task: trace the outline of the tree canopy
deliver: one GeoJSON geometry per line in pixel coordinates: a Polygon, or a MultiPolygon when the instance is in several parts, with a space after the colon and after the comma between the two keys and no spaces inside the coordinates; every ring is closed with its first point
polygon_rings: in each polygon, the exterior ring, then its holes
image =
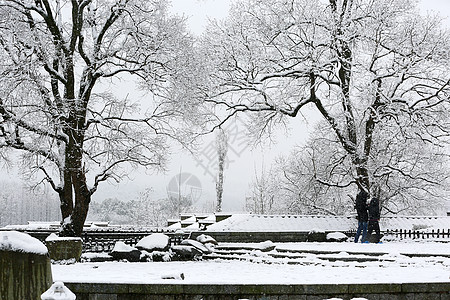
{"type": "MultiPolygon", "coordinates": [[[[359,0],[327,1],[287,0],[265,1],[251,0],[236,2],[226,22],[213,24],[204,36],[202,48],[208,61],[211,75],[206,89],[207,101],[222,108],[225,113],[222,122],[239,113],[246,112],[252,115],[251,129],[259,136],[270,131],[272,127],[284,122],[287,117],[296,117],[307,107],[313,107],[326,122],[325,133],[331,140],[327,146],[339,147],[335,158],[348,166],[346,176],[316,178],[321,184],[329,186],[352,186],[375,195],[380,184],[387,185],[387,178],[418,178],[416,161],[424,162],[429,153],[421,149],[434,149],[435,153],[446,154],[442,149],[448,141],[449,133],[450,83],[449,52],[450,38],[449,29],[442,27],[439,16],[421,16],[415,7],[415,2],[407,0],[359,0]]],[[[330,168],[340,164],[335,161],[321,161],[330,168]]],[[[424,176],[422,180],[439,184],[444,182],[424,176]]]]}
{"type": "MultiPolygon", "coordinates": [[[[6,0],[0,2],[0,55],[2,62],[0,70],[0,150],[4,158],[10,149],[20,150],[31,171],[49,183],[59,196],[64,223],[62,235],[81,235],[91,197],[100,183],[109,180],[119,181],[127,172],[127,166],[141,166],[159,169],[164,168],[168,153],[166,137],[182,139],[188,136],[189,128],[176,129],[175,119],[180,125],[195,107],[184,100],[184,106],[174,106],[180,98],[185,72],[193,67],[189,54],[194,42],[185,29],[183,20],[178,17],[168,16],[166,0],[142,1],[127,0],[115,1],[103,0],[51,1],[47,0],[29,1],[6,0]],[[132,81],[147,94],[145,103],[139,103],[126,94],[132,81]],[[107,87],[123,84],[124,95],[112,94],[107,87]]],[[[193,97],[188,97],[186,91],[183,96],[192,101],[193,97]]]]}

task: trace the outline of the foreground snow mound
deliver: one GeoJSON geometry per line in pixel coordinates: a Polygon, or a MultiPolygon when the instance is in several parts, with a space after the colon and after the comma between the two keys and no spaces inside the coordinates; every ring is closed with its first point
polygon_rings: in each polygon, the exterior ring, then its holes
{"type": "Polygon", "coordinates": [[[41,295],[41,299],[70,300],[75,300],[76,298],[75,294],[66,287],[63,283],[64,282],[57,281],[45,292],[41,295]]]}
{"type": "Polygon", "coordinates": [[[158,251],[165,251],[169,249],[170,245],[170,239],[167,235],[160,233],[155,233],[141,239],[136,245],[136,248],[142,250],[149,251],[147,252],[158,251]]]}
{"type": "Polygon", "coordinates": [[[268,240],[264,242],[260,242],[257,246],[257,248],[263,252],[268,252],[274,250],[276,246],[272,241],[268,240]]]}
{"type": "Polygon", "coordinates": [[[18,252],[39,254],[42,255],[47,255],[48,251],[46,246],[41,242],[37,239],[32,237],[28,234],[15,231],[0,231],[0,250],[18,252]]]}

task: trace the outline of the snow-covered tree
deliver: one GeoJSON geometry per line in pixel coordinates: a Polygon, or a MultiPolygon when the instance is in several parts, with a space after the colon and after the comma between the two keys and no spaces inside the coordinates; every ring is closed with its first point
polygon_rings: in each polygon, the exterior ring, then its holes
{"type": "Polygon", "coordinates": [[[216,182],[216,188],[217,200],[216,211],[221,213],[222,209],[223,185],[224,183],[224,172],[228,147],[228,139],[227,135],[223,129],[219,128],[216,138],[216,142],[218,162],[218,172],[216,182]]]}
{"type": "MultiPolygon", "coordinates": [[[[448,193],[450,174],[448,167],[449,157],[441,147],[431,144],[425,144],[416,139],[407,139],[398,132],[392,131],[396,126],[388,126],[377,135],[379,139],[374,144],[369,162],[369,175],[372,179],[373,195],[380,199],[383,214],[395,213],[424,214],[435,213],[440,210],[443,201],[448,193]]],[[[353,206],[355,186],[351,184],[353,180],[351,158],[340,146],[339,142],[329,129],[327,123],[323,122],[318,125],[305,145],[297,148],[288,156],[280,159],[276,162],[278,183],[284,191],[283,206],[300,213],[341,214],[348,214],[353,206]]]]}
{"type": "Polygon", "coordinates": [[[61,235],[79,236],[82,232],[91,199],[100,183],[109,180],[119,181],[129,170],[140,166],[163,169],[167,156],[166,136],[182,139],[188,136],[190,128],[177,130],[174,126],[187,120],[196,106],[187,102],[193,99],[187,92],[185,74],[188,70],[194,70],[189,52],[192,47],[192,39],[185,31],[183,20],[167,14],[167,1],[161,0],[142,1],[134,0],[36,0],[6,0],[0,2],[0,54],[2,61],[0,68],[0,153],[5,156],[10,149],[20,150],[33,175],[43,177],[59,195],[63,224],[61,235]],[[146,92],[146,102],[140,105],[128,93],[133,91],[137,86],[146,92]],[[180,105],[180,109],[175,108],[173,104],[180,105]]]}
{"type": "MultiPolygon", "coordinates": [[[[441,146],[448,141],[449,132],[450,84],[449,61],[450,31],[442,27],[439,16],[422,17],[414,7],[415,0],[330,0],[326,1],[294,0],[283,0],[265,1],[251,0],[236,2],[228,20],[209,27],[203,41],[202,48],[209,65],[210,80],[207,89],[207,101],[228,113],[222,122],[239,113],[246,112],[252,115],[251,128],[258,136],[290,117],[297,117],[307,107],[313,107],[328,124],[327,128],[333,135],[333,142],[348,165],[347,176],[328,181],[321,177],[321,183],[329,187],[350,185],[374,194],[373,185],[387,176],[396,178],[414,176],[414,169],[406,167],[409,157],[423,157],[427,152],[417,151],[430,146],[441,146]],[[379,165],[372,160],[379,157],[390,136],[385,134],[387,129],[392,134],[401,135],[404,141],[415,140],[414,146],[391,155],[399,155],[397,162],[404,161],[405,168],[401,171],[391,164],[379,165]]],[[[329,161],[339,167],[339,156],[337,161],[329,161]]]]}

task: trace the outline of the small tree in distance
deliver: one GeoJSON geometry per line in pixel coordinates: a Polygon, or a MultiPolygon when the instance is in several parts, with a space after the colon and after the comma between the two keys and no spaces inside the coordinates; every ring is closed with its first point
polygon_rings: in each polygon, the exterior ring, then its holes
{"type": "Polygon", "coordinates": [[[276,175],[277,175],[271,168],[268,172],[262,167],[260,174],[255,170],[255,174],[253,182],[250,185],[249,195],[246,196],[245,209],[251,213],[260,214],[271,214],[285,212],[283,205],[281,202],[281,190],[276,175]]]}

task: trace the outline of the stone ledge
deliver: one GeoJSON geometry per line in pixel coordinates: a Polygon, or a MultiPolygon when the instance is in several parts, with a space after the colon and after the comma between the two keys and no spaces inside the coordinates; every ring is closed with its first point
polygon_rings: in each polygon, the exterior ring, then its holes
{"type": "Polygon", "coordinates": [[[445,282],[441,283],[406,283],[401,285],[402,287],[402,292],[405,293],[428,293],[445,292],[450,293],[450,282],[445,282]]]}
{"type": "Polygon", "coordinates": [[[268,296],[272,295],[276,296],[295,295],[359,295],[357,294],[374,295],[425,294],[429,293],[440,294],[445,296],[450,294],[450,282],[444,282],[440,283],[415,283],[393,284],[307,284],[303,285],[251,284],[210,284],[206,285],[200,284],[124,284],[102,283],[65,283],[75,294],[91,294],[124,295],[128,294],[139,295],[158,295],[162,296],[179,295],[235,295],[268,296]]]}
{"type": "Polygon", "coordinates": [[[349,284],[348,287],[348,293],[353,294],[371,294],[392,293],[401,293],[402,291],[402,284],[349,284]]]}

